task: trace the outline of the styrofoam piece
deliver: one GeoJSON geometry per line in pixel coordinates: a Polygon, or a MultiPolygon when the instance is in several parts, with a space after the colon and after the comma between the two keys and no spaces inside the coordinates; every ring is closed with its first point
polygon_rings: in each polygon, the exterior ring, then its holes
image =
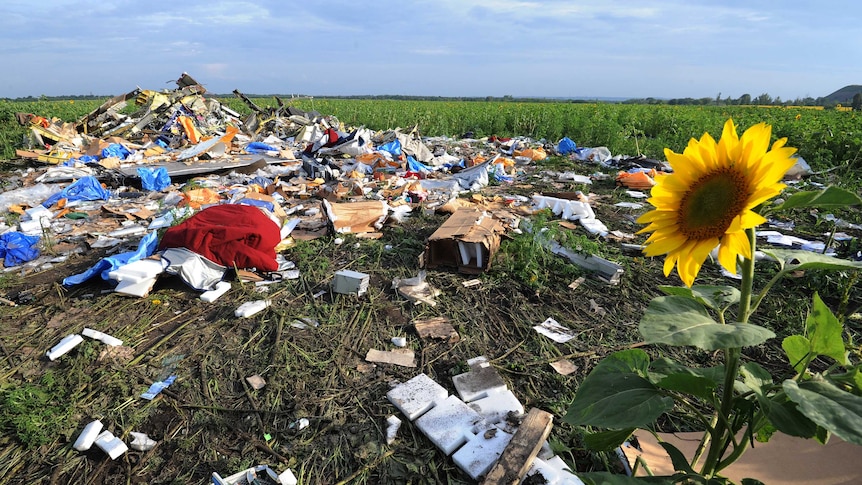
{"type": "Polygon", "coordinates": [[[394,415],[388,416],[386,421],[387,425],[386,432],[386,442],[391,445],[394,441],[400,428],[402,421],[398,417],[394,415]]]}
{"type": "Polygon", "coordinates": [[[483,433],[479,433],[466,443],[451,456],[457,466],[475,480],[487,473],[500,456],[510,441],[513,435],[499,429],[493,428],[483,433]]]}
{"type": "Polygon", "coordinates": [[[368,274],[358,272],[350,270],[341,270],[336,272],[332,284],[332,288],[334,292],[344,294],[352,294],[361,295],[366,292],[369,284],[370,278],[368,274]]]}
{"type": "Polygon", "coordinates": [[[112,336],[96,330],[85,327],[82,332],[83,336],[84,336],[98,340],[109,346],[118,346],[122,345],[123,341],[112,336]]]}
{"type": "Polygon", "coordinates": [[[128,451],[128,448],[124,442],[115,436],[110,431],[106,430],[99,434],[94,443],[97,446],[101,449],[113,460],[128,451]]]}
{"type": "Polygon", "coordinates": [[[591,234],[595,235],[606,236],[609,232],[609,231],[605,224],[599,220],[594,218],[580,218],[579,221],[580,225],[591,234]]]}
{"type": "Polygon", "coordinates": [[[444,400],[449,396],[448,391],[424,373],[418,375],[388,391],[387,396],[390,402],[394,405],[411,421],[413,421],[435,406],[435,404],[444,400]]]}
{"type": "Polygon", "coordinates": [[[397,337],[392,337],[391,340],[392,344],[396,346],[397,347],[406,347],[407,343],[407,341],[406,337],[400,336],[395,336],[397,337]]]}
{"type": "Polygon", "coordinates": [[[51,361],[53,361],[67,353],[83,341],[83,337],[78,334],[72,334],[65,337],[57,344],[49,350],[46,354],[51,361]]]}
{"type": "Polygon", "coordinates": [[[499,373],[491,365],[483,366],[471,366],[472,370],[466,373],[453,376],[453,382],[460,398],[467,403],[487,396],[489,392],[507,390],[506,385],[499,373]]]}
{"type": "Polygon", "coordinates": [[[256,314],[270,306],[271,302],[268,300],[256,300],[254,301],[246,302],[239,306],[235,311],[235,316],[245,318],[250,317],[256,314]]]}
{"type": "Polygon", "coordinates": [[[137,235],[142,235],[147,232],[147,228],[139,225],[133,225],[131,226],[122,228],[111,232],[107,234],[110,237],[127,237],[137,235]]]}
{"type": "Polygon", "coordinates": [[[550,208],[554,214],[568,220],[589,219],[595,219],[595,213],[589,204],[580,201],[556,198],[538,195],[533,195],[533,205],[538,209],[550,208]]]}
{"type": "Polygon", "coordinates": [[[430,441],[448,456],[467,441],[473,437],[476,426],[483,424],[483,418],[475,411],[453,394],[417,419],[414,423],[430,441]]]}
{"type": "Polygon", "coordinates": [[[103,423],[99,420],[94,420],[86,425],[73,445],[73,448],[78,451],[85,451],[91,448],[103,428],[103,423]]]}
{"type": "Polygon", "coordinates": [[[231,288],[231,284],[226,281],[221,281],[215,284],[215,288],[211,290],[205,292],[200,295],[200,299],[205,302],[210,303],[214,301],[226,293],[231,288]]]}
{"type": "Polygon", "coordinates": [[[161,259],[144,258],[124,265],[108,273],[109,278],[118,281],[139,282],[157,277],[164,272],[164,266],[161,259]]]}
{"type": "Polygon", "coordinates": [[[495,389],[487,392],[485,397],[469,402],[469,406],[480,414],[487,422],[496,424],[506,420],[507,416],[510,412],[516,415],[523,415],[525,411],[523,406],[511,390],[507,389],[495,389]]]}
{"type": "Polygon", "coordinates": [[[278,483],[281,485],[297,485],[298,481],[292,470],[288,468],[285,471],[278,475],[278,483]]]}
{"type": "Polygon", "coordinates": [[[131,448],[138,451],[147,451],[151,449],[156,445],[156,441],[150,438],[147,434],[143,433],[135,432],[130,432],[131,437],[132,435],[133,440],[130,444],[131,448]]]}
{"type": "Polygon", "coordinates": [[[549,485],[585,485],[577,476],[565,470],[568,468],[560,458],[556,456],[550,460],[546,460],[536,457],[524,477],[525,478],[539,475],[545,479],[545,483],[549,485]]]}
{"type": "Polygon", "coordinates": [[[132,296],[143,297],[147,295],[154,285],[157,279],[158,278],[152,278],[150,279],[146,279],[139,282],[131,281],[121,281],[114,289],[115,292],[132,296]]]}

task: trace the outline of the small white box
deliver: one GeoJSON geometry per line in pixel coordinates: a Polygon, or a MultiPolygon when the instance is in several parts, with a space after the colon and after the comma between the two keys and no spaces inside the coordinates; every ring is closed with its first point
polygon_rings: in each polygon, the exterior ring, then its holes
{"type": "Polygon", "coordinates": [[[361,295],[365,293],[369,285],[370,278],[368,274],[358,272],[350,270],[342,270],[335,273],[334,279],[332,283],[332,288],[334,292],[344,294],[352,294],[361,295]]]}

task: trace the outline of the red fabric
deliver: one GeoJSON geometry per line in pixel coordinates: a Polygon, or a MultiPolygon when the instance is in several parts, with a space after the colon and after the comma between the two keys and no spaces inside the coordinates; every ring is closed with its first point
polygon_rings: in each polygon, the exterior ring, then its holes
{"type": "Polygon", "coordinates": [[[168,229],[163,236],[159,244],[159,249],[184,247],[221,265],[243,269],[255,267],[260,270],[269,271],[277,270],[275,247],[280,241],[280,227],[254,206],[228,204],[208,207],[179,224],[168,229]]]}

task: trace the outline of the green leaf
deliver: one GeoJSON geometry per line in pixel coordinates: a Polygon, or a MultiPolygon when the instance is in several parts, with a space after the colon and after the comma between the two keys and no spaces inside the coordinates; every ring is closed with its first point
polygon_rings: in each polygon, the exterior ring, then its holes
{"type": "Polygon", "coordinates": [[[719,310],[724,309],[734,304],[739,303],[741,292],[736,288],[729,286],[695,285],[690,288],[671,286],[661,286],[660,289],[668,295],[682,296],[694,299],[706,306],[712,309],[719,310]]]}
{"type": "Polygon", "coordinates": [[[724,366],[720,365],[711,367],[701,368],[688,367],[668,358],[663,358],[655,359],[650,365],[650,377],[659,379],[672,374],[685,373],[708,379],[718,385],[724,382],[724,366]]]}
{"type": "Polygon", "coordinates": [[[636,428],[631,427],[619,430],[610,430],[601,432],[589,433],[584,435],[583,440],[584,443],[590,450],[604,452],[611,451],[624,443],[629,438],[636,428]]]}
{"type": "Polygon", "coordinates": [[[710,318],[702,304],[681,296],[667,296],[654,298],[650,303],[640,323],[639,328],[647,343],[660,343],[678,346],[693,346],[706,350],[714,350],[726,348],[758,345],[775,336],[773,332],[763,327],[748,323],[744,324],[719,324],[710,318]]]}
{"type": "Polygon", "coordinates": [[[712,380],[690,374],[680,373],[667,376],[656,383],[657,386],[663,389],[693,395],[709,401],[713,396],[716,385],[712,380]]]}
{"type": "Polygon", "coordinates": [[[862,398],[849,393],[825,381],[809,381],[798,383],[792,380],[784,380],[783,387],[790,399],[797,403],[801,412],[814,422],[843,439],[862,446],[862,398]]]}
{"type": "Polygon", "coordinates": [[[839,364],[846,365],[847,359],[843,336],[843,326],[821,299],[816,292],[813,301],[812,312],[805,320],[812,351],[816,354],[830,357],[839,364]]]}
{"type": "Polygon", "coordinates": [[[798,192],[787,198],[785,202],[775,207],[773,211],[785,210],[793,208],[818,207],[823,208],[837,208],[855,205],[862,205],[862,198],[855,193],[841,188],[831,186],[819,191],[808,191],[798,192]]]}
{"type": "Polygon", "coordinates": [[[660,442],[659,444],[663,447],[670,457],[675,470],[683,472],[687,474],[696,475],[696,472],[691,467],[688,461],[682,452],[677,448],[671,444],[666,442],[660,442]]]}
{"type": "Polygon", "coordinates": [[[567,423],[574,425],[589,425],[617,429],[644,426],[653,422],[662,414],[673,409],[673,399],[662,395],[661,391],[644,378],[631,372],[627,373],[590,374],[580,386],[572,403],[563,419],[567,423]]]}
{"type": "MultiPolygon", "coordinates": [[[[769,395],[774,389],[774,384],[772,376],[768,371],[758,364],[753,362],[746,362],[740,366],[740,372],[743,378],[741,382],[754,393],[761,408],[773,426],[780,431],[788,435],[809,438],[814,436],[817,426],[797,409],[796,404],[788,399],[787,395],[783,392],[776,393],[771,396],[769,395]]],[[[761,437],[765,436],[758,430],[754,430],[761,437]]]]}
{"type": "Polygon", "coordinates": [[[814,269],[839,270],[862,270],[862,262],[846,260],[828,256],[822,254],[809,251],[801,251],[774,249],[763,249],[764,253],[774,258],[779,262],[783,273],[788,273],[792,271],[814,269]]]}
{"type": "Polygon", "coordinates": [[[797,373],[802,373],[805,369],[810,361],[809,357],[811,353],[811,343],[807,338],[801,335],[792,335],[785,338],[782,342],[782,347],[787,357],[790,364],[797,373]]]}
{"type": "Polygon", "coordinates": [[[680,483],[687,478],[683,475],[679,474],[672,476],[655,476],[635,477],[619,474],[614,474],[607,472],[591,472],[587,473],[578,473],[577,476],[587,485],[638,485],[646,483],[661,484],[673,484],[680,483]]]}
{"type": "Polygon", "coordinates": [[[644,351],[639,349],[628,349],[611,354],[598,363],[591,372],[591,376],[599,376],[603,374],[630,373],[634,373],[646,378],[649,369],[650,363],[649,355],[644,351]]]}

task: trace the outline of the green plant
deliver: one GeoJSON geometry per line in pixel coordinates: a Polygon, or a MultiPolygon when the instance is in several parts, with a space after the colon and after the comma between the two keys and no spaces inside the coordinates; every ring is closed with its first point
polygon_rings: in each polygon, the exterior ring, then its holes
{"type": "MultiPolygon", "coordinates": [[[[764,250],[778,265],[778,272],[754,293],[755,260],[743,257],[741,288],[722,286],[661,287],[666,295],[652,299],[638,327],[646,343],[688,347],[723,353],[724,365],[706,368],[688,367],[668,358],[651,359],[645,350],[635,349],[614,353],[599,363],[580,386],[564,420],[568,424],[608,429],[585,435],[585,443],[596,450],[610,450],[620,445],[638,428],[655,431],[654,421],[677,407],[693,413],[705,432],[693,457],[687,458],[669,443],[660,443],[670,455],[676,474],[662,479],[674,483],[727,483],[721,472],[741,457],[753,440],[766,441],[774,431],[824,442],[833,434],[862,446],[862,350],[850,340],[844,340],[844,326],[815,292],[803,333],[785,337],[781,345],[788,362],[791,377],[775,379],[761,364],[741,361],[742,348],[760,345],[776,335],[771,329],[751,323],[751,318],[770,290],[785,277],[797,271],[820,270],[859,271],[862,264],[804,251],[764,250]]],[[[800,208],[827,208],[862,204],[858,194],[831,187],[821,191],[796,193],[773,211],[800,208]]],[[[633,479],[602,474],[584,474],[580,478],[592,483],[623,483],[633,479]]],[[[745,229],[751,255],[755,255],[755,228],[745,229]]]]}

